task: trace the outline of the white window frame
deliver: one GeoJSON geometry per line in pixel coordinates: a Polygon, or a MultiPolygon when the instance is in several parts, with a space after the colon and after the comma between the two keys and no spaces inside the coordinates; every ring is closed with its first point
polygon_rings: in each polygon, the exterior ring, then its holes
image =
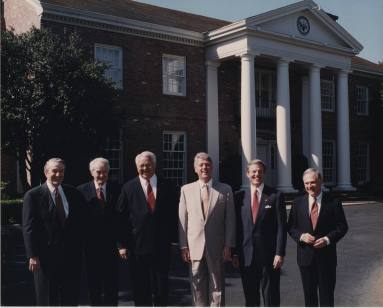
{"type": "Polygon", "coordinates": [[[369,115],[369,88],[366,86],[357,85],[356,88],[356,114],[365,116],[369,115]],[[364,93],[364,97],[360,97],[360,93],[363,91],[364,93]],[[361,107],[363,105],[365,106],[365,110],[363,111],[361,107]]]}
{"type": "Polygon", "coordinates": [[[186,174],[187,170],[186,169],[187,141],[187,137],[186,132],[180,131],[163,131],[162,145],[163,155],[163,166],[162,170],[163,170],[164,177],[175,181],[176,184],[180,186],[186,183],[186,174]],[[173,150],[175,149],[170,150],[166,147],[165,142],[165,135],[172,135],[172,142],[173,142],[182,135],[184,139],[183,144],[183,150],[173,150]],[[167,158],[167,153],[182,153],[183,157],[182,168],[177,167],[171,166],[172,162],[167,158]],[[182,170],[183,174],[181,178],[173,176],[168,176],[167,173],[172,170],[178,171],[182,170]]]}
{"type": "Polygon", "coordinates": [[[261,69],[255,69],[255,78],[256,112],[258,117],[272,118],[275,117],[276,103],[276,79],[275,72],[271,70],[261,69]],[[267,89],[264,89],[264,85],[262,83],[263,78],[265,78],[268,80],[268,84],[267,89]],[[263,93],[267,92],[267,98],[263,97],[263,93]]]}
{"type": "Polygon", "coordinates": [[[335,82],[333,78],[331,79],[320,79],[320,83],[321,101],[321,110],[324,111],[331,112],[335,112],[335,82]]]}
{"type": "Polygon", "coordinates": [[[110,79],[110,80],[114,82],[116,88],[119,89],[123,89],[123,59],[122,54],[123,52],[122,47],[95,43],[94,49],[94,53],[95,59],[106,64],[108,66],[105,71],[105,77],[110,79]],[[118,53],[118,60],[117,58],[118,63],[113,63],[105,59],[103,59],[97,51],[98,48],[114,52],[117,51],[118,53]]]}
{"type": "Polygon", "coordinates": [[[167,54],[162,54],[162,72],[163,94],[168,95],[182,96],[186,96],[186,57],[182,56],[173,55],[167,54]],[[175,61],[175,66],[173,62],[173,64],[177,69],[170,71],[169,63],[175,61]],[[179,71],[179,74],[176,72],[179,71]]]}
{"type": "Polygon", "coordinates": [[[104,148],[105,157],[109,160],[110,167],[109,174],[109,179],[113,181],[122,182],[123,174],[123,153],[122,148],[123,144],[122,137],[122,133],[121,129],[118,135],[112,142],[111,139],[113,139],[109,137],[104,148]],[[115,162],[118,162],[116,167],[115,162]],[[115,158],[117,155],[117,159],[115,158]]]}
{"type": "Polygon", "coordinates": [[[370,181],[370,144],[365,142],[359,142],[355,145],[357,146],[356,151],[356,161],[357,179],[358,185],[362,185],[365,184],[370,181]],[[365,169],[364,173],[366,178],[362,179],[361,180],[360,174],[362,173],[359,171],[363,169],[365,169]],[[364,152],[362,157],[361,152],[361,150],[360,152],[361,147],[365,147],[365,154],[364,152]],[[364,162],[360,161],[364,158],[365,158],[364,162]]]}
{"type": "Polygon", "coordinates": [[[322,143],[322,160],[323,164],[322,168],[323,170],[323,174],[324,184],[328,186],[334,186],[336,183],[336,144],[335,140],[326,140],[324,139],[322,143]],[[328,168],[326,165],[326,160],[327,158],[331,159],[332,167],[333,168],[328,168]],[[332,152],[331,154],[326,152],[326,147],[328,146],[332,147],[331,148],[332,152]],[[327,171],[328,169],[331,173],[331,177],[330,180],[327,176],[327,171]]]}

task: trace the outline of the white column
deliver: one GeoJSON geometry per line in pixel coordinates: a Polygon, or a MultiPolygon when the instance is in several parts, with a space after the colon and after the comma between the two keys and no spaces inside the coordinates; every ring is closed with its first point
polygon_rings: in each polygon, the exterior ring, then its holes
{"type": "Polygon", "coordinates": [[[283,59],[279,59],[277,67],[277,95],[276,118],[276,135],[278,151],[277,169],[278,171],[278,189],[284,192],[293,192],[295,191],[292,186],[291,177],[291,136],[290,103],[289,80],[289,61],[283,59]]]}
{"type": "Polygon", "coordinates": [[[206,61],[207,77],[207,83],[206,87],[207,91],[207,101],[206,105],[207,115],[207,152],[211,157],[213,161],[213,177],[215,180],[219,180],[219,118],[218,95],[218,70],[219,62],[211,61],[206,61]]]}
{"type": "Polygon", "coordinates": [[[309,165],[314,168],[318,169],[321,174],[323,174],[322,169],[322,128],[321,105],[320,78],[320,66],[314,64],[310,68],[310,114],[309,118],[310,126],[310,150],[309,165]]]}
{"type": "Polygon", "coordinates": [[[303,76],[305,77],[302,77],[302,114],[301,118],[302,124],[302,147],[303,155],[307,158],[311,157],[310,156],[310,141],[309,143],[310,138],[309,133],[310,129],[309,112],[309,105],[310,101],[309,97],[310,93],[309,86],[309,80],[307,76],[303,76]]]}
{"type": "Polygon", "coordinates": [[[255,85],[254,62],[254,55],[249,53],[241,55],[241,136],[242,158],[242,187],[246,187],[249,186],[249,182],[246,176],[246,170],[248,162],[256,157],[256,120],[255,97],[255,85]]]}
{"type": "Polygon", "coordinates": [[[355,188],[351,185],[350,168],[350,155],[349,110],[348,85],[348,72],[342,70],[338,72],[337,81],[337,185],[336,190],[355,190],[355,188]]]}

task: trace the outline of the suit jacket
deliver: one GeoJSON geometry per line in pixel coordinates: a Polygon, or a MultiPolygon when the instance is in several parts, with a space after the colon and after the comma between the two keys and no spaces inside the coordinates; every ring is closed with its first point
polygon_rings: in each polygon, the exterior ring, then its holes
{"type": "Polygon", "coordinates": [[[348,229],[348,225],[345,216],[341,202],[338,200],[334,199],[326,193],[323,193],[319,215],[316,228],[314,231],[309,216],[308,193],[294,200],[290,213],[288,223],[288,231],[290,235],[297,243],[297,261],[299,266],[309,266],[315,256],[318,263],[324,265],[337,265],[336,244],[346,233],[348,229]],[[312,246],[300,241],[300,238],[303,233],[311,233],[316,239],[322,237],[327,236],[330,241],[330,245],[317,249],[313,248],[312,246]]]}
{"type": "Polygon", "coordinates": [[[157,186],[156,204],[154,214],[149,210],[146,198],[138,176],[123,186],[117,205],[117,209],[120,217],[119,221],[118,244],[119,248],[127,248],[137,255],[142,255],[153,254],[161,259],[166,263],[169,256],[169,249],[171,241],[174,237],[171,233],[176,225],[175,214],[177,202],[177,194],[174,186],[163,179],[158,177],[157,186]]]}
{"type": "Polygon", "coordinates": [[[81,185],[78,188],[84,199],[85,205],[85,214],[86,234],[85,243],[88,248],[92,249],[96,249],[98,254],[104,249],[107,249],[117,255],[117,219],[116,206],[120,191],[119,185],[108,182],[106,184],[106,199],[105,208],[102,208],[97,197],[95,183],[92,181],[81,185]]]}
{"type": "Polygon", "coordinates": [[[272,188],[265,185],[262,194],[255,224],[253,222],[251,204],[251,189],[249,188],[240,191],[235,194],[236,213],[237,221],[237,243],[236,252],[238,255],[241,263],[245,266],[250,266],[254,255],[259,262],[266,263],[272,263],[275,255],[285,256],[285,252],[287,233],[286,222],[287,218],[284,197],[282,193],[272,188]]]}
{"type": "Polygon", "coordinates": [[[82,241],[83,206],[81,197],[78,191],[74,187],[64,184],[62,187],[69,205],[69,213],[67,218],[65,227],[62,228],[56,214],[56,208],[46,183],[43,185],[33,188],[26,193],[24,197],[23,208],[23,233],[27,257],[39,257],[42,269],[46,271],[52,269],[58,264],[68,264],[68,268],[74,268],[81,263],[82,241]]]}
{"type": "Polygon", "coordinates": [[[202,259],[205,247],[209,255],[214,258],[221,258],[224,246],[235,248],[235,214],[232,190],[230,186],[226,184],[218,182],[213,182],[209,207],[206,221],[204,217],[201,203],[200,186],[198,181],[192,183],[185,185],[181,188],[181,193],[179,205],[179,240],[180,248],[188,247],[190,252],[190,256],[192,260],[198,260],[202,259]]]}

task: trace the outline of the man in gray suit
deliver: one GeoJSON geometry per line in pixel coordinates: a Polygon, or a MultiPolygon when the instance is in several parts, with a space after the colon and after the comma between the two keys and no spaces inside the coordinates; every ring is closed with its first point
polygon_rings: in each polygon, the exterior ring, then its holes
{"type": "Polygon", "coordinates": [[[224,261],[231,261],[231,251],[235,244],[235,213],[232,190],[229,185],[212,180],[213,163],[210,156],[205,153],[198,153],[194,160],[194,168],[199,180],[182,187],[179,206],[179,241],[182,259],[190,264],[192,297],[195,306],[224,306],[224,261]]]}

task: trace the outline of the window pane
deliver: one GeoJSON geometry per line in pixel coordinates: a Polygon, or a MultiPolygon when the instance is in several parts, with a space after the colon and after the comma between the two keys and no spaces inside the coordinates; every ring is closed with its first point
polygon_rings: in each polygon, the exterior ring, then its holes
{"type": "Polygon", "coordinates": [[[163,170],[165,178],[172,180],[176,184],[180,186],[184,184],[186,179],[185,176],[185,157],[186,153],[185,144],[185,134],[181,132],[163,132],[163,141],[164,163],[163,170]]]}
{"type": "Polygon", "coordinates": [[[185,60],[183,57],[173,56],[165,55],[167,56],[163,56],[163,91],[165,94],[186,95],[185,86],[185,60]]]}
{"type": "Polygon", "coordinates": [[[109,66],[105,71],[105,77],[109,79],[115,83],[116,87],[121,89],[122,87],[122,48],[113,46],[101,45],[95,45],[95,58],[99,61],[104,63],[109,66]]]}

